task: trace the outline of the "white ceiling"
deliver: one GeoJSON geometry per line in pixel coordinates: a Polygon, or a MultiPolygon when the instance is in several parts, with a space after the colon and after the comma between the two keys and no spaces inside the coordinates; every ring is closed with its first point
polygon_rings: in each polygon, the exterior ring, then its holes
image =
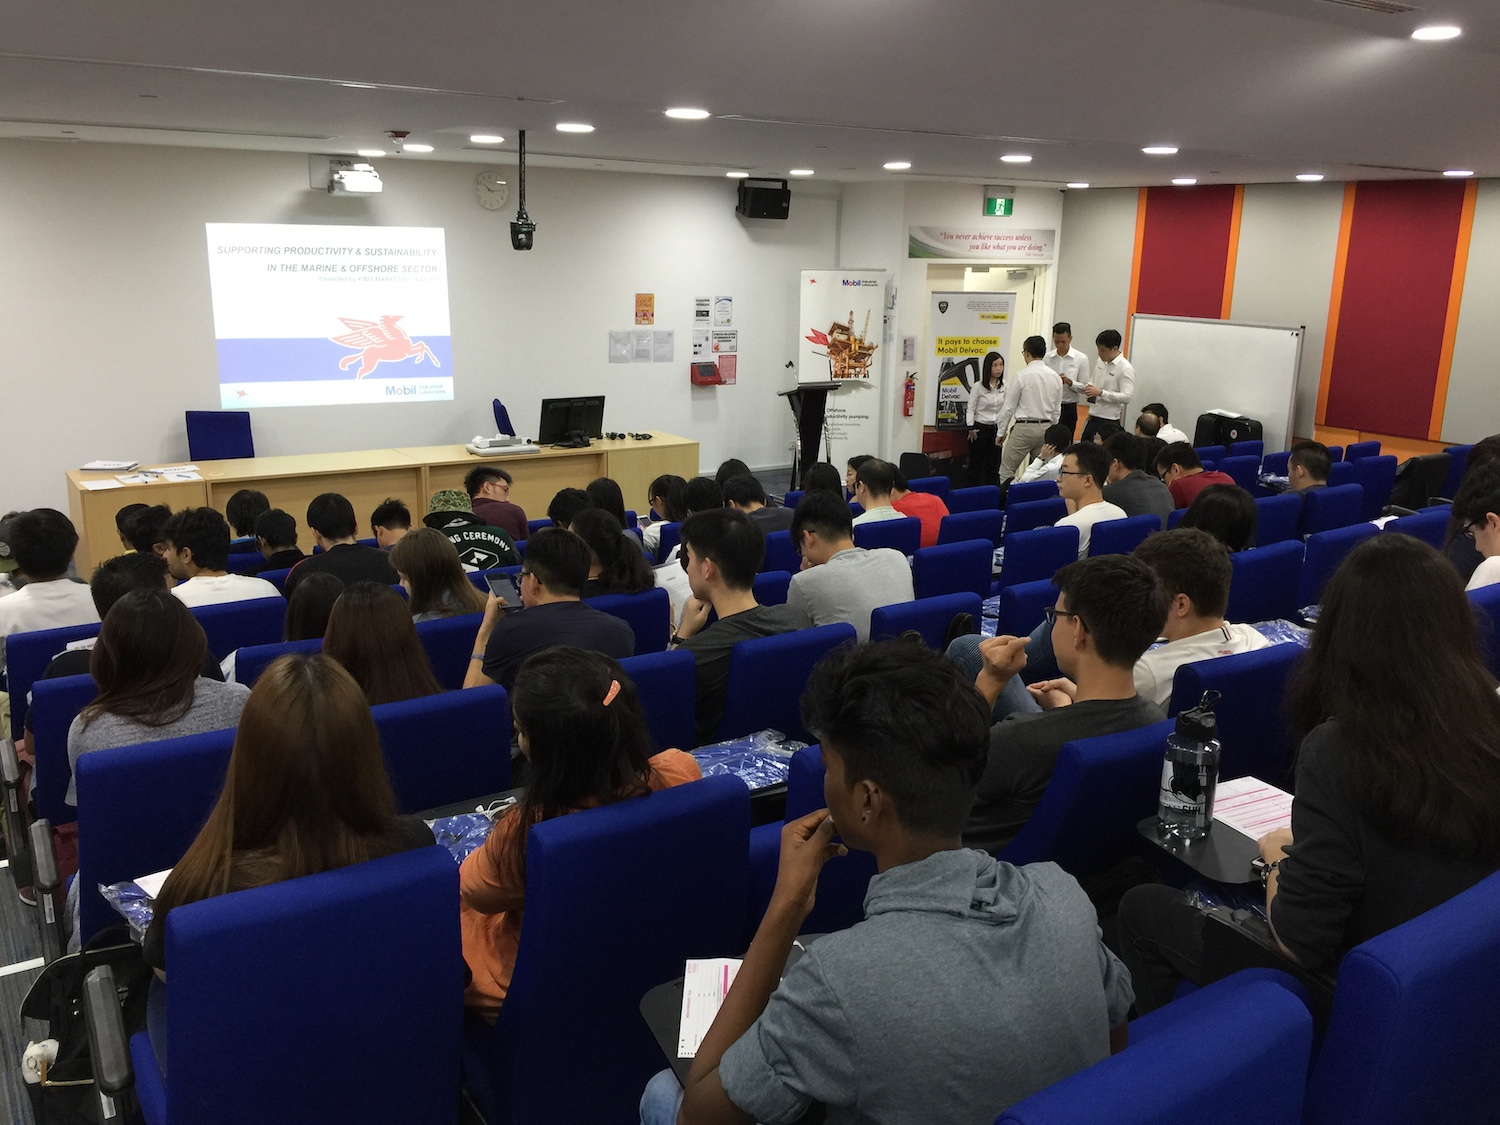
{"type": "Polygon", "coordinates": [[[1286,181],[1307,170],[1335,179],[1409,178],[1457,167],[1500,176],[1500,0],[1423,0],[1415,11],[1390,15],[1350,6],[1387,0],[629,0],[244,0],[210,4],[197,0],[0,0],[0,136],[337,153],[389,145],[384,131],[405,130],[437,151],[400,159],[497,161],[492,150],[469,145],[470,132],[500,132],[512,154],[518,127],[528,129],[528,157],[541,164],[719,175],[732,168],[774,175],[805,166],[825,180],[882,179],[885,160],[911,160],[910,176],[1012,183],[1138,185],[1195,175],[1202,183],[1286,181]],[[1436,21],[1458,23],[1466,35],[1449,43],[1414,43],[1411,28],[1436,21]],[[716,116],[696,123],[667,120],[661,110],[672,105],[702,106],[716,116]],[[1144,157],[1139,148],[1160,140],[1181,146],[1175,158],[1144,157]],[[585,137],[557,133],[555,123],[580,120],[597,126],[585,137]],[[1001,164],[1000,154],[1031,152],[1030,165],[1001,164]]]}

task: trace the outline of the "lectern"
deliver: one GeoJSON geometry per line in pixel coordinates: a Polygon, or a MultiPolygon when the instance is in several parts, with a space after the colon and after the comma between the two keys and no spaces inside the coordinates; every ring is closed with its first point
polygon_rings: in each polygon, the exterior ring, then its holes
{"type": "MultiPolygon", "coordinates": [[[[796,423],[797,439],[792,470],[791,483],[794,490],[802,486],[802,474],[806,466],[818,461],[818,446],[825,439],[824,425],[828,392],[850,385],[848,380],[799,383],[795,388],[778,393],[787,399],[796,423]]],[[[831,447],[826,451],[831,461],[831,447]]]]}

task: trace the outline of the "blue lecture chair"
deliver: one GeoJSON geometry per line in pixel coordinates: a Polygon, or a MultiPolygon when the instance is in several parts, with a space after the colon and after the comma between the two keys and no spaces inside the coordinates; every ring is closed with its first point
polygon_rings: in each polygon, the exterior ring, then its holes
{"type": "Polygon", "coordinates": [[[250,551],[248,552],[233,552],[228,556],[227,571],[232,574],[250,575],[265,562],[264,556],[258,551],[250,551]]]}
{"type": "Polygon", "coordinates": [[[658,749],[680,749],[686,751],[695,748],[696,663],[690,651],[680,649],[634,656],[621,661],[621,665],[636,686],[645,720],[658,749]]]}
{"type": "Polygon", "coordinates": [[[1226,619],[1232,622],[1251,623],[1279,619],[1293,619],[1300,608],[1308,603],[1298,601],[1300,579],[1303,565],[1304,547],[1300,541],[1292,540],[1230,554],[1232,575],[1226,619]]]}
{"type": "MultiPolygon", "coordinates": [[[[686,958],[739,955],[743,950],[750,815],[749,789],[737,777],[715,776],[638,798],[551,819],[531,828],[526,851],[526,912],[511,986],[493,1028],[472,1020],[465,1032],[465,1077],[486,1120],[493,1122],[620,1122],[636,1120],[643,1086],[664,1064],[663,1056],[638,1009],[646,991],[681,974],[686,958]]],[[[402,1120],[453,1120],[415,1115],[402,1120]]]]}
{"type": "Polygon", "coordinates": [[[988,540],[973,540],[919,549],[913,557],[913,595],[918,599],[968,591],[982,598],[989,597],[993,570],[993,550],[988,540]]]}
{"type": "MultiPolygon", "coordinates": [[[[487,594],[491,593],[488,581],[491,576],[500,576],[508,579],[519,574],[524,564],[514,564],[509,566],[480,571],[467,572],[467,576],[472,585],[482,593],[487,594]]],[[[504,595],[510,604],[517,604],[519,596],[514,585],[507,583],[502,587],[504,595]]]]}
{"type": "Polygon", "coordinates": [[[945,476],[929,476],[931,477],[909,478],[908,484],[911,491],[922,492],[937,496],[946,500],[950,494],[951,484],[949,478],[945,476]]]}
{"type": "Polygon", "coordinates": [[[255,454],[249,411],[185,411],[189,456],[192,461],[240,458],[253,458],[255,454]]]}
{"type": "Polygon", "coordinates": [[[942,545],[947,543],[981,539],[990,543],[993,549],[1001,544],[1004,515],[997,509],[989,509],[953,513],[941,519],[937,544],[942,545]]]}
{"type": "Polygon", "coordinates": [[[1302,495],[1302,507],[1299,535],[1303,538],[1360,522],[1364,501],[1364,490],[1358,483],[1310,490],[1302,495]]]}
{"type": "Polygon", "coordinates": [[[1332,488],[1344,485],[1359,483],[1357,472],[1353,463],[1347,462],[1334,462],[1330,468],[1327,486],[1332,488]]]}
{"type": "Polygon", "coordinates": [[[1056,571],[1078,559],[1078,530],[1073,527],[1044,527],[1010,536],[1006,538],[1004,564],[998,580],[1001,590],[1008,586],[1044,580],[1050,581],[1056,571]]]}
{"type": "Polygon", "coordinates": [[[631,627],[635,636],[635,655],[666,650],[671,633],[672,616],[669,596],[664,588],[654,588],[634,595],[618,594],[606,595],[590,598],[587,603],[596,609],[626,621],[631,627]]]}
{"type": "Polygon", "coordinates": [[[764,571],[757,574],[753,583],[753,591],[756,601],[761,605],[781,605],[787,602],[790,585],[793,575],[787,571],[764,571]]]}
{"type": "Polygon", "coordinates": [[[722,741],[742,737],[764,729],[776,729],[803,742],[814,740],[803,726],[800,711],[801,692],[814,665],[827,654],[842,645],[855,643],[856,633],[851,625],[839,623],[737,642],[732,650],[725,706],[713,741],[722,741]]]}
{"type": "Polygon", "coordinates": [[[89,674],[35,681],[33,688],[32,714],[33,726],[32,750],[35,758],[35,805],[38,818],[48,820],[54,827],[76,820],[76,810],[64,801],[72,771],[67,752],[67,735],[69,727],[80,711],[97,696],[97,687],[89,674]]]}
{"type": "Polygon", "coordinates": [[[1006,494],[1005,508],[1008,512],[1017,505],[1058,497],[1058,486],[1056,480],[1041,480],[1030,482],[1012,482],[1006,494]]]}
{"type": "Polygon", "coordinates": [[[1468,597],[1474,611],[1479,639],[1486,656],[1486,661],[1492,673],[1500,677],[1500,584],[1492,584],[1469,592],[1468,597]]]}
{"type": "Polygon", "coordinates": [[[1377,441],[1363,441],[1349,444],[1345,451],[1344,460],[1351,462],[1366,458],[1381,456],[1381,443],[1377,441]]]}
{"type": "Polygon", "coordinates": [[[766,535],[766,545],[765,556],[760,572],[784,571],[794,574],[800,570],[802,561],[792,542],[790,531],[776,531],[766,535]]]}
{"type": "Polygon", "coordinates": [[[678,522],[668,522],[661,524],[656,561],[659,564],[666,561],[673,549],[680,544],[680,521],[678,522]]]}
{"type": "Polygon", "coordinates": [[[1264,455],[1261,464],[1261,472],[1269,475],[1283,477],[1287,476],[1290,451],[1282,451],[1264,455]]]}
{"type": "Polygon", "coordinates": [[[1129,554],[1152,534],[1162,530],[1161,522],[1156,516],[1148,514],[1103,522],[1093,525],[1088,555],[1094,557],[1110,554],[1129,554]]]}
{"type": "Polygon", "coordinates": [[[1303,568],[1298,590],[1299,606],[1309,606],[1318,602],[1328,581],[1349,553],[1364,540],[1380,533],[1372,523],[1358,523],[1309,536],[1306,542],[1303,568]]]}
{"type": "Polygon", "coordinates": [[[805,490],[788,490],[783,496],[783,506],[787,508],[795,510],[798,505],[805,494],[805,490]]]}
{"type": "Polygon", "coordinates": [[[1223,445],[1210,445],[1201,447],[1194,447],[1194,451],[1205,464],[1210,461],[1217,463],[1225,459],[1228,455],[1227,447],[1223,445]]]}
{"type": "Polygon", "coordinates": [[[515,430],[507,409],[499,398],[494,398],[492,402],[493,413],[498,435],[515,435],[515,430]]]}
{"type": "Polygon", "coordinates": [[[1260,466],[1260,458],[1256,456],[1229,456],[1219,462],[1217,468],[1228,475],[1241,487],[1253,493],[1258,481],[1260,466]]]}
{"type": "Polygon", "coordinates": [[[1005,532],[1006,536],[1040,528],[1053,526],[1060,519],[1067,515],[1066,503],[1060,497],[1020,503],[1006,506],[1005,532]]]}
{"type": "Polygon", "coordinates": [[[920,633],[925,644],[940,652],[945,649],[948,630],[955,616],[962,613],[969,614],[977,630],[981,618],[982,602],[976,593],[969,591],[918,599],[877,608],[871,614],[869,637],[873,641],[892,639],[909,630],[920,633]]]}
{"type": "Polygon", "coordinates": [[[1327,445],[1329,452],[1331,461],[1335,464],[1343,462],[1344,458],[1343,454],[1344,450],[1343,446],[1337,445],[1327,445]]]}
{"type": "Polygon", "coordinates": [[[495,684],[371,707],[388,773],[400,813],[410,814],[503,791],[511,787],[511,718],[508,694],[502,685],[495,684]]]}
{"type": "Polygon", "coordinates": [[[1179,525],[1186,512],[1186,508],[1176,508],[1168,514],[1166,525],[1166,530],[1173,530],[1179,525]]]}
{"type": "Polygon", "coordinates": [[[468,669],[477,631],[483,617],[482,613],[474,613],[416,623],[418,637],[427,653],[434,676],[445,690],[461,689],[468,669]]]}
{"type": "Polygon", "coordinates": [[[1390,499],[1395,482],[1398,468],[1397,459],[1393,456],[1383,456],[1376,454],[1345,463],[1354,470],[1355,480],[1364,490],[1364,501],[1361,512],[1361,519],[1372,520],[1379,518],[1390,499]]]}
{"type": "Polygon", "coordinates": [[[284,594],[286,581],[292,568],[279,568],[279,569],[261,572],[258,576],[269,582],[284,594]]]}
{"type": "Polygon", "coordinates": [[[1232,458],[1246,456],[1253,456],[1258,462],[1264,456],[1264,442],[1260,440],[1231,442],[1227,450],[1227,457],[1232,458]]]}
{"type": "Polygon", "coordinates": [[[1221,751],[1220,778],[1229,779],[1250,775],[1285,789],[1291,788],[1295,746],[1286,705],[1286,686],[1304,650],[1298,645],[1289,643],[1184,665],[1176,671],[1170,705],[1171,714],[1198,705],[1205,691],[1216,690],[1222,695],[1215,707],[1221,751]]]}
{"type": "Polygon", "coordinates": [[[322,651],[322,638],[314,638],[306,640],[257,645],[247,645],[236,651],[234,677],[236,682],[252,688],[267,667],[282,656],[293,654],[312,655],[322,651]]]}
{"type": "Polygon", "coordinates": [[[996,635],[1029,636],[1045,619],[1045,609],[1055,605],[1059,591],[1048,578],[1040,580],[1003,586],[1000,591],[996,635]]]}
{"type": "Polygon", "coordinates": [[[82,625],[13,634],[4,641],[6,660],[6,676],[9,688],[11,712],[11,728],[13,732],[24,730],[28,709],[28,698],[33,686],[53,659],[65,650],[69,643],[98,636],[100,623],[82,625]]]}
{"type": "Polygon", "coordinates": [[[1280,494],[1260,497],[1255,500],[1257,512],[1257,525],[1255,541],[1257,546],[1265,546],[1297,538],[1303,500],[1299,493],[1287,492],[1280,494]]]}
{"type": "Polygon", "coordinates": [[[867,549],[892,548],[909,557],[921,548],[921,521],[913,517],[904,517],[899,519],[879,521],[856,525],[853,532],[855,546],[867,549]]]}
{"type": "Polygon", "coordinates": [[[1449,470],[1441,495],[1450,500],[1455,497],[1465,471],[1468,454],[1472,449],[1474,445],[1459,445],[1451,447],[1447,447],[1442,451],[1449,454],[1451,458],[1449,470]]]}
{"type": "Polygon", "coordinates": [[[990,510],[998,510],[1000,490],[997,485],[982,485],[951,490],[948,496],[947,503],[950,513],[990,510]]]}
{"type": "Polygon", "coordinates": [[[528,519],[528,535],[534,534],[538,531],[553,526],[552,522],[550,518],[542,518],[538,519],[528,519]]]}
{"type": "Polygon", "coordinates": [[[191,610],[207,636],[209,650],[216,660],[223,661],[231,652],[248,645],[272,644],[280,640],[283,634],[287,601],[280,596],[255,599],[196,607],[191,610]]]}
{"type": "Polygon", "coordinates": [[[1436,549],[1442,549],[1450,517],[1449,508],[1444,508],[1420,511],[1412,515],[1400,517],[1385,524],[1384,531],[1404,533],[1423,540],[1436,549]]]}

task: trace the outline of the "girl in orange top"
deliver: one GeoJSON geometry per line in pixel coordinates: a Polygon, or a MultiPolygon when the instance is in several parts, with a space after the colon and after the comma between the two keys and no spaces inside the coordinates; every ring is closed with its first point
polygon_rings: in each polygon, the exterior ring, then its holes
{"type": "Polygon", "coordinates": [[[562,646],[534,655],[523,664],[512,691],[512,711],[521,751],[529,759],[528,786],[520,803],[501,817],[484,844],[463,862],[460,871],[464,957],[472,973],[465,1004],[493,1022],[508,989],[518,950],[524,904],[527,832],[531,826],[550,818],[643,795],[702,777],[695,758],[675,748],[655,754],[634,686],[617,662],[602,655],[562,646]]]}

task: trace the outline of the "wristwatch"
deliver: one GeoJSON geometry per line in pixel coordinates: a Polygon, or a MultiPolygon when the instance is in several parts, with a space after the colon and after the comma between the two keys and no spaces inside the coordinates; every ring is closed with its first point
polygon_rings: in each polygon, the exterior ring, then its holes
{"type": "Polygon", "coordinates": [[[1263,888],[1267,886],[1270,874],[1278,869],[1283,860],[1267,861],[1262,856],[1255,856],[1251,862],[1252,870],[1258,874],[1260,883],[1263,888]]]}

